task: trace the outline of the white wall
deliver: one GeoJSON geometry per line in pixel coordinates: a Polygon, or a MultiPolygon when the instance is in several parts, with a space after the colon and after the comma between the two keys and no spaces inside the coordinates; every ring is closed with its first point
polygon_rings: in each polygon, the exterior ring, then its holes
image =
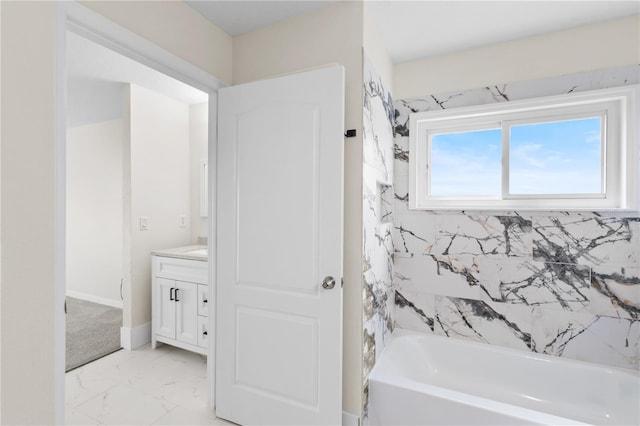
{"type": "Polygon", "coordinates": [[[126,84],[121,82],[93,80],[76,78],[69,78],[67,81],[67,123],[68,127],[77,127],[89,124],[117,119],[123,117],[123,102],[126,84]]]}
{"type": "Polygon", "coordinates": [[[66,289],[67,295],[112,306],[121,307],[120,286],[123,270],[123,145],[124,130],[122,118],[68,129],[67,134],[67,180],[66,289]]]}
{"type": "Polygon", "coordinates": [[[131,281],[130,286],[131,326],[136,327],[151,322],[151,251],[187,245],[190,241],[190,222],[189,218],[190,204],[189,147],[189,106],[183,103],[132,84],[130,90],[130,103],[131,207],[131,281]],[[148,217],[148,230],[140,230],[139,217],[148,217]],[[184,227],[180,227],[180,215],[186,215],[186,223],[184,227]]]}
{"type": "MultiPolygon", "coordinates": [[[[1,391],[2,387],[2,382],[0,379],[0,423],[2,419],[2,395],[1,391]]],[[[0,7],[0,47],[2,43],[1,31],[2,13],[2,7],[0,7]]],[[[1,309],[2,304],[1,299],[2,293],[0,290],[0,330],[1,328],[1,320],[2,316],[1,309]]],[[[0,118],[0,145],[1,147],[2,135],[2,121],[0,118]]],[[[0,338],[0,365],[2,365],[1,359],[2,349],[2,342],[0,338]]],[[[1,54],[0,57],[0,81],[2,81],[2,77],[1,54]]],[[[2,86],[0,83],[0,99],[2,99],[2,86]]],[[[0,117],[2,117],[2,113],[1,102],[0,105],[0,117]]],[[[0,261],[0,280],[2,276],[1,273],[1,266],[2,262],[0,261]]],[[[2,250],[0,246],[0,259],[2,258],[2,250]]],[[[1,225],[0,228],[0,241],[2,241],[1,236],[1,225]]],[[[1,169],[1,160],[0,162],[0,171],[1,169]]],[[[0,175],[1,177],[1,170],[0,175]]],[[[0,205],[1,207],[1,200],[0,205]]]]}
{"type": "Polygon", "coordinates": [[[393,96],[393,85],[394,65],[390,56],[385,47],[382,37],[372,16],[369,10],[370,4],[366,2],[364,4],[363,29],[363,44],[364,50],[371,64],[380,76],[385,85],[385,87],[393,96]]]}
{"type": "Polygon", "coordinates": [[[237,84],[298,71],[332,63],[340,63],[346,67],[346,90],[345,129],[357,129],[357,137],[345,139],[344,246],[344,307],[343,410],[360,415],[362,403],[362,318],[361,314],[362,296],[361,285],[362,263],[362,64],[363,2],[339,2],[308,14],[290,19],[280,23],[233,38],[233,83],[237,84]]]}
{"type": "Polygon", "coordinates": [[[232,40],[230,36],[207,20],[198,12],[182,1],[81,1],[82,4],[118,24],[135,32],[170,52],[228,83],[232,81],[232,40]]]}
{"type": "Polygon", "coordinates": [[[52,424],[54,413],[54,196],[55,179],[54,158],[54,3],[1,2],[1,99],[1,190],[1,278],[1,354],[0,376],[2,416],[0,424],[52,424]]]}
{"type": "Polygon", "coordinates": [[[394,99],[403,99],[430,94],[511,82],[543,78],[613,67],[636,64],[640,63],[640,16],[625,18],[483,47],[399,64],[394,67],[394,99]]]}
{"type": "Polygon", "coordinates": [[[191,188],[190,193],[191,243],[196,244],[199,237],[207,237],[207,217],[200,217],[200,196],[201,186],[200,173],[202,160],[207,160],[208,152],[208,104],[202,104],[192,105],[189,107],[190,145],[190,182],[191,188]]]}
{"type": "MultiPolygon", "coordinates": [[[[1,97],[0,196],[1,274],[0,278],[1,312],[0,353],[1,424],[54,424],[54,400],[63,396],[55,394],[54,375],[62,375],[63,364],[54,355],[54,312],[61,312],[63,305],[54,306],[54,234],[55,161],[54,154],[55,128],[54,78],[56,2],[0,2],[1,18],[1,97]]],[[[230,82],[231,38],[182,2],[89,2],[87,6],[221,79],[230,82]]]]}

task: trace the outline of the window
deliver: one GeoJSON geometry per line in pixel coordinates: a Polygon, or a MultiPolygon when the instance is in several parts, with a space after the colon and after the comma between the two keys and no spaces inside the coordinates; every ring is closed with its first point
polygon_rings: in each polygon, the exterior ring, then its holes
{"type": "Polygon", "coordinates": [[[414,209],[550,209],[573,210],[632,209],[637,207],[638,155],[636,102],[639,94],[635,86],[474,107],[412,114],[410,137],[410,207],[414,209]]]}

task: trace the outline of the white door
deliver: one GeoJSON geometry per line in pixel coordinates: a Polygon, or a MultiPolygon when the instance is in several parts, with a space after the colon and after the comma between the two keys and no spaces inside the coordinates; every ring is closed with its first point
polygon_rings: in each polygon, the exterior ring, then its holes
{"type": "MultiPolygon", "coordinates": [[[[218,146],[217,249],[216,409],[218,416],[243,425],[268,424],[289,425],[322,424],[340,424],[342,408],[342,257],[344,68],[334,67],[226,88],[219,92],[218,146]],[[333,277],[336,286],[328,290],[322,287],[325,277],[333,277]]],[[[331,287],[331,278],[327,278],[327,287],[331,287]]]]}
{"type": "Polygon", "coordinates": [[[157,335],[163,336],[168,338],[175,339],[175,303],[174,299],[175,281],[161,278],[156,278],[156,298],[155,302],[156,310],[156,318],[154,318],[156,329],[155,331],[157,335]]]}

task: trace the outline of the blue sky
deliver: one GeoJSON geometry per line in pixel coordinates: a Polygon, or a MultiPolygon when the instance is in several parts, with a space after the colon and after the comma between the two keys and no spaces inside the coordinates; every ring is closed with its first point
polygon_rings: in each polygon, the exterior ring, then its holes
{"type": "Polygon", "coordinates": [[[435,196],[458,195],[499,195],[501,191],[501,133],[499,129],[459,133],[453,133],[434,135],[431,141],[431,194],[435,196]]]}
{"type": "Polygon", "coordinates": [[[600,118],[585,119],[524,126],[514,126],[511,130],[510,163],[510,192],[515,193],[600,193],[600,161],[601,155],[600,132],[600,118]]]}
{"type": "MultiPolygon", "coordinates": [[[[510,192],[516,194],[544,193],[549,194],[582,193],[600,193],[600,158],[601,154],[600,133],[600,117],[576,120],[516,126],[511,127],[510,158],[510,192]]],[[[431,192],[434,196],[457,195],[499,195],[501,191],[501,129],[433,135],[431,143],[432,166],[431,173],[431,192]]]]}

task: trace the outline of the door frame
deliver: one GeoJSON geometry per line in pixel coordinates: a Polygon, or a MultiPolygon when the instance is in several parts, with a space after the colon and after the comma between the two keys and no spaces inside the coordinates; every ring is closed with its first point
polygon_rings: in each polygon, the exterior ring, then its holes
{"type": "MultiPolygon", "coordinates": [[[[54,78],[55,102],[55,125],[54,146],[55,164],[54,201],[55,205],[54,218],[55,231],[54,286],[54,424],[65,424],[65,315],[64,311],[66,263],[66,131],[66,79],[67,75],[66,52],[66,32],[70,31],[209,94],[208,129],[208,163],[216,165],[217,135],[217,91],[227,84],[200,68],[182,59],[101,15],[75,2],[56,2],[55,49],[55,74],[54,78]]],[[[208,278],[209,294],[215,294],[216,224],[216,174],[210,172],[208,186],[209,192],[208,219],[208,278]]],[[[210,336],[207,361],[207,382],[209,407],[213,410],[215,406],[215,317],[213,310],[215,303],[208,305],[210,336]]]]}

